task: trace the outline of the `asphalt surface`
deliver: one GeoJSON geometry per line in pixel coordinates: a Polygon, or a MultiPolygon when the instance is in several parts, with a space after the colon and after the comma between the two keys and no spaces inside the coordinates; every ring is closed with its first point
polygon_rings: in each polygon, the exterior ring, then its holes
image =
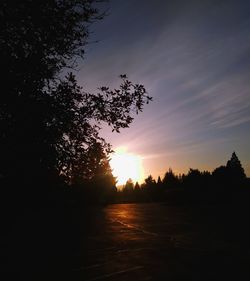
{"type": "MultiPolygon", "coordinates": [[[[179,280],[250,280],[250,239],[249,220],[250,208],[247,204],[207,206],[171,206],[164,204],[115,204],[103,208],[75,209],[70,217],[66,209],[65,215],[61,215],[61,211],[43,210],[36,212],[28,211],[11,224],[9,235],[1,238],[2,252],[1,275],[9,276],[13,273],[20,275],[14,280],[25,280],[29,277],[33,280],[75,280],[92,281],[97,280],[110,281],[179,280]]],[[[9,280],[2,277],[1,280],[9,280]]]]}
{"type": "Polygon", "coordinates": [[[85,281],[96,280],[137,280],[219,280],[227,278],[241,279],[249,278],[250,266],[249,235],[248,227],[249,221],[246,209],[232,206],[219,206],[187,207],[167,206],[163,204],[118,204],[107,207],[92,220],[85,242],[83,263],[74,269],[74,272],[83,277],[85,281]]]}

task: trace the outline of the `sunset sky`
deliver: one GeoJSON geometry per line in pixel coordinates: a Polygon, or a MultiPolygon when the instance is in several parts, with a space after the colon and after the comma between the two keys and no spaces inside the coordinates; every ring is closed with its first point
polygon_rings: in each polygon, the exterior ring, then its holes
{"type": "Polygon", "coordinates": [[[208,0],[125,0],[111,0],[108,6],[108,17],[91,27],[93,32],[89,40],[94,42],[88,45],[85,59],[79,66],[78,79],[84,89],[92,91],[101,86],[118,86],[120,82],[118,76],[126,73],[131,80],[143,84],[154,99],[134,121],[129,129],[122,130],[120,134],[113,133],[106,127],[101,134],[115,147],[126,147],[128,152],[141,157],[145,176],[151,174],[155,177],[162,176],[170,166],[177,173],[187,172],[190,167],[202,170],[210,170],[226,163],[235,150],[248,176],[250,176],[250,1],[236,0],[232,1],[208,0]]]}

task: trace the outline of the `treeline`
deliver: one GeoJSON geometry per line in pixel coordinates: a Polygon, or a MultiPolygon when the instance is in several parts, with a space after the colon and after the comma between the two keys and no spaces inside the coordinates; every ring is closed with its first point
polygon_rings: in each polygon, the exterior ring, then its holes
{"type": "Polygon", "coordinates": [[[249,179],[247,178],[244,170],[235,152],[234,152],[226,165],[215,168],[212,172],[206,171],[201,171],[198,169],[190,169],[187,174],[181,174],[177,175],[170,167],[163,177],[159,177],[155,179],[150,175],[146,178],[142,184],[134,183],[132,179],[128,179],[125,185],[121,188],[116,188],[116,181],[108,164],[97,174],[90,180],[81,181],[73,186],[69,189],[72,196],[72,202],[78,206],[84,206],[96,204],[103,205],[113,203],[151,202],[156,202],[179,203],[183,204],[220,202],[238,198],[248,194],[249,179]]]}
{"type": "Polygon", "coordinates": [[[159,177],[156,181],[150,174],[141,185],[136,182],[135,185],[131,179],[128,180],[121,190],[118,191],[116,198],[117,202],[160,202],[165,201],[170,203],[175,202],[183,203],[202,202],[206,201],[213,202],[232,199],[236,195],[247,190],[248,180],[240,161],[234,151],[231,158],[225,166],[221,166],[215,169],[211,172],[205,171],[201,171],[197,169],[190,169],[187,174],[175,174],[171,168],[166,172],[163,178],[159,177]]]}
{"type": "Polygon", "coordinates": [[[196,190],[235,188],[242,185],[246,178],[244,171],[235,153],[225,167],[219,167],[212,174],[191,169],[187,175],[176,176],[170,169],[163,178],[156,181],[150,176],[140,185],[129,181],[121,192],[116,189],[116,180],[113,176],[108,161],[112,148],[100,134],[102,125],[108,125],[112,131],[118,132],[124,128],[128,128],[134,119],[134,113],[139,114],[152,99],[143,85],[131,82],[126,75],[120,75],[121,81],[119,86],[113,90],[106,86],[99,87],[96,92],[87,92],[78,84],[75,73],[79,59],[84,58],[85,48],[89,41],[89,28],[91,23],[101,20],[104,14],[97,6],[102,1],[94,0],[56,0],[35,2],[30,0],[16,1],[3,0],[0,18],[2,24],[0,45],[1,51],[0,55],[3,69],[2,90],[0,98],[0,204],[3,214],[18,213],[22,208],[56,206],[64,210],[65,205],[82,206],[93,204],[106,204],[114,202],[151,201],[160,201],[170,199],[169,190],[196,190]]]}

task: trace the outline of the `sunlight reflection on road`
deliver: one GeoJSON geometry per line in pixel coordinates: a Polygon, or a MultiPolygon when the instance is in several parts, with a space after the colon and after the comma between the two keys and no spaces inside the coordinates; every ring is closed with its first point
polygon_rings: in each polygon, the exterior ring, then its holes
{"type": "Polygon", "coordinates": [[[111,226],[115,229],[121,228],[119,232],[116,231],[115,233],[120,236],[119,239],[125,239],[140,240],[145,238],[148,239],[145,235],[158,236],[158,234],[153,232],[149,231],[146,230],[145,219],[138,214],[138,206],[133,204],[120,204],[122,205],[118,205],[118,208],[112,209],[112,207],[106,210],[106,215],[108,220],[112,222],[111,226]],[[125,235],[122,238],[121,235],[125,235]]]}
{"type": "MultiPolygon", "coordinates": [[[[221,274],[225,274],[232,264],[237,262],[235,259],[238,240],[232,240],[230,236],[225,239],[229,232],[224,232],[223,228],[219,228],[225,217],[218,218],[217,210],[212,207],[196,210],[184,207],[168,206],[160,204],[116,204],[104,208],[103,213],[99,220],[101,227],[99,231],[95,231],[89,239],[87,254],[87,263],[84,268],[85,275],[87,281],[94,280],[128,280],[132,281],[157,280],[216,280],[218,269],[221,274]],[[201,278],[205,271],[209,279],[201,278]],[[225,266],[221,267],[220,259],[223,259],[225,266]],[[210,268],[212,263],[215,268],[210,268]],[[216,214],[217,220],[214,220],[216,214]]],[[[240,268],[240,263],[236,264],[240,268]]]]}

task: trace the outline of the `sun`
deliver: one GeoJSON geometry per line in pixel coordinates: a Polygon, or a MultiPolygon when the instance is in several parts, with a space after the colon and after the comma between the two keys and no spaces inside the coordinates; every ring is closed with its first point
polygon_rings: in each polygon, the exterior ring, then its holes
{"type": "Polygon", "coordinates": [[[142,160],[140,156],[130,153],[128,153],[126,148],[124,147],[120,147],[116,149],[115,150],[115,151],[111,158],[110,163],[110,167],[111,165],[113,175],[117,178],[117,185],[124,185],[129,178],[131,178],[135,184],[136,180],[140,183],[143,179],[144,174],[143,171],[142,160]]]}

